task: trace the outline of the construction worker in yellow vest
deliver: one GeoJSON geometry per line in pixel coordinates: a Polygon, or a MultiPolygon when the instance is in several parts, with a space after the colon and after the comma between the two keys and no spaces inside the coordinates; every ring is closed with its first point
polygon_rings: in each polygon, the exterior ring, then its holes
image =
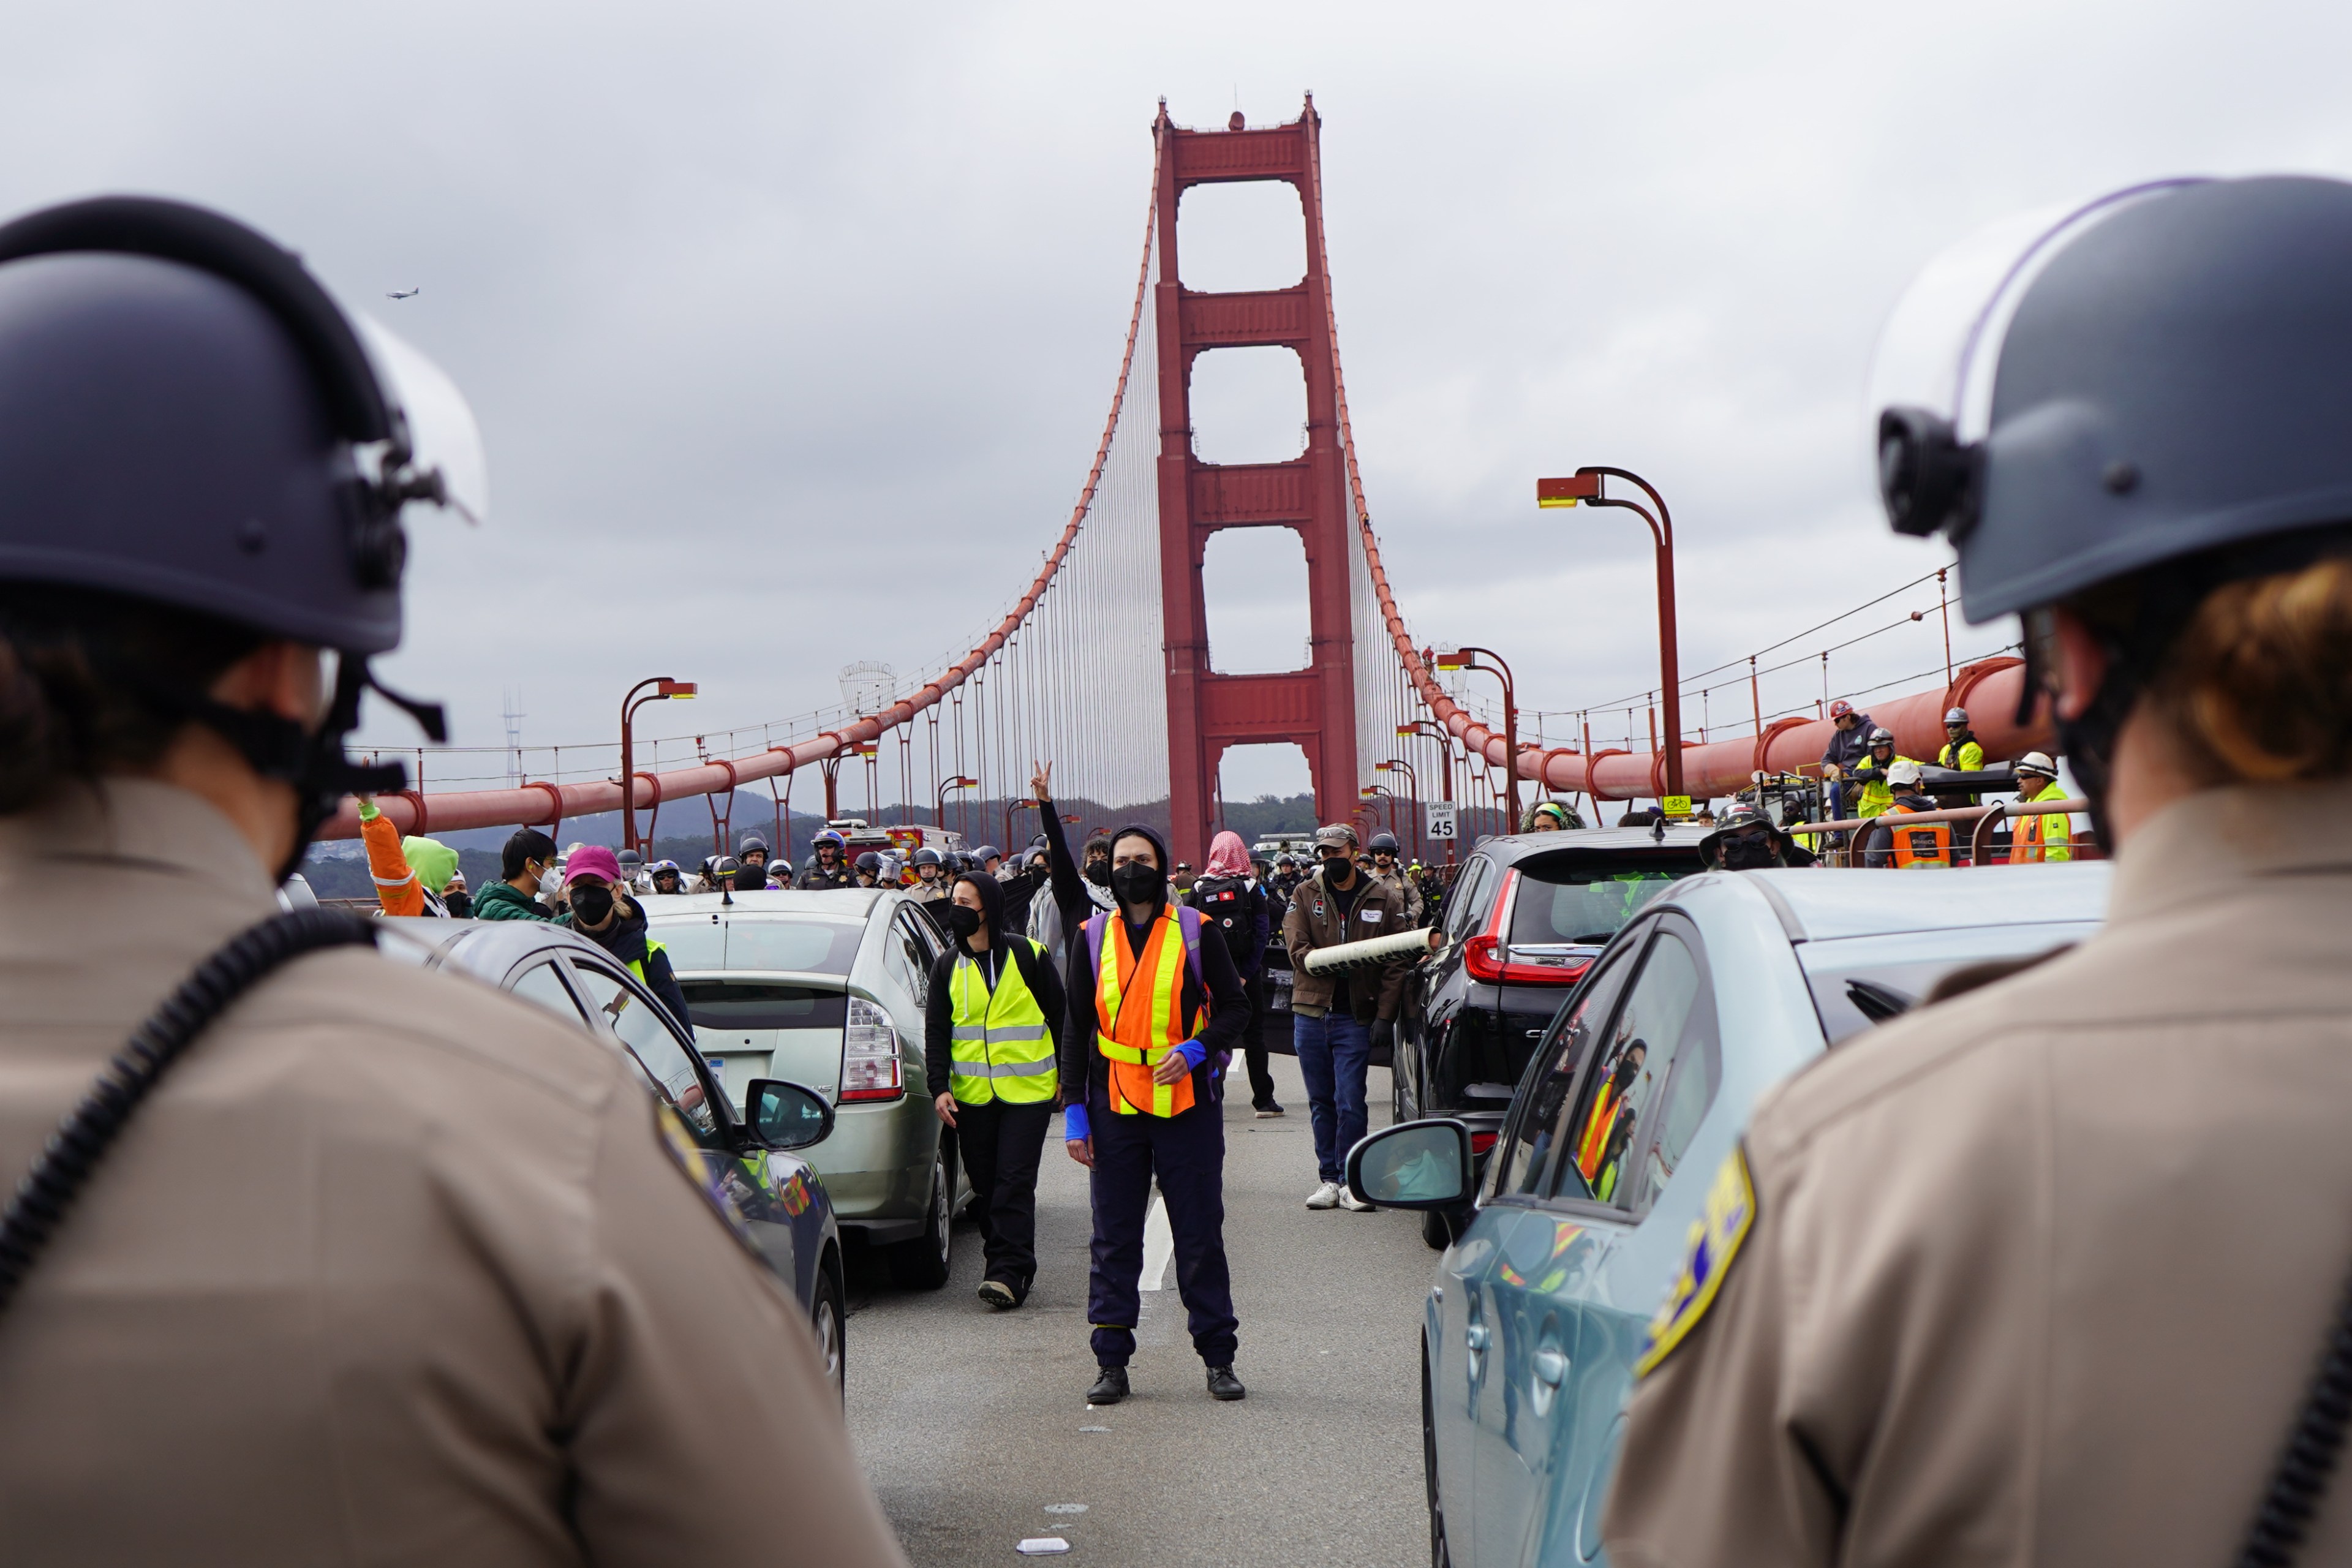
{"type": "Polygon", "coordinates": [[[1862,786],[1853,810],[1856,817],[1866,818],[1881,816],[1891,806],[1895,793],[1890,784],[1889,770],[1897,763],[1909,762],[1916,768],[1916,760],[1897,756],[1894,734],[1882,727],[1872,730],[1864,757],[1852,768],[1849,777],[1862,786]]]}
{"type": "Polygon", "coordinates": [[[1224,1136],[1213,1058],[1229,1058],[1249,1016],[1247,994],[1224,941],[1202,939],[1202,913],[1170,898],[1167,847],[1154,829],[1131,824],[1112,835],[1110,879],[1115,906],[1093,914],[1071,945],[1066,987],[1069,1009],[1061,1058],[1066,1145],[1071,1157],[1090,1167],[1093,1228],[1088,1312],[1099,1376],[1086,1396],[1090,1404],[1116,1404],[1130,1392],[1128,1367],[1135,1351],[1146,1215],[1155,1180],[1172,1237],[1174,1273],[1194,1348],[1207,1368],[1207,1392],[1215,1400],[1241,1400],[1246,1390],[1233,1370],[1238,1333],[1222,1234],[1224,1136]]]}
{"type": "Polygon", "coordinates": [[[952,1130],[976,1202],[986,1262],[979,1299],[1000,1311],[1019,1307],[1030,1292],[1035,1272],[1035,1191],[1041,1155],[1058,1096],[1056,1062],[1066,1008],[1061,979],[1041,945],[1006,929],[1002,883],[976,871],[955,879],[946,901],[935,904],[952,938],[929,972],[925,1034],[927,1085],[940,1121],[952,1130]]]}
{"type": "MultiPolygon", "coordinates": [[[[2069,815],[2053,813],[2015,818],[2011,860],[2012,864],[2072,861],[2069,815]]],[[[2056,782],[2054,763],[2046,753],[2030,752],[2014,764],[2021,804],[2033,804],[2067,798],[2056,782]]]]}

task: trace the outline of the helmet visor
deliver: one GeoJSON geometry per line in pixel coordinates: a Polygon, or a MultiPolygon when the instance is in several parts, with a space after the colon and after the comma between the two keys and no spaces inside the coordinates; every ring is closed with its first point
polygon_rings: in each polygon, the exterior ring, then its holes
{"type": "Polygon", "coordinates": [[[478,524],[487,520],[488,510],[487,460],[478,426],[469,405],[453,380],[427,356],[375,320],[361,312],[352,312],[388,397],[404,414],[410,441],[412,468],[420,474],[437,471],[453,509],[478,524]]]}

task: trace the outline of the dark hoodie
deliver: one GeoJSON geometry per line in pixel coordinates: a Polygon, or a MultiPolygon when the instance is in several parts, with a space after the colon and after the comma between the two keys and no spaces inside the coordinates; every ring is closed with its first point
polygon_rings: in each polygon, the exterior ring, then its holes
{"type": "MultiPolygon", "coordinates": [[[[1199,978],[1188,963],[1181,982],[1181,1015],[1188,1031],[1194,1026],[1205,1004],[1210,1017],[1198,1037],[1206,1051],[1202,1064],[1192,1074],[1195,1105],[1214,1107],[1210,1075],[1217,1058],[1235,1048],[1250,1016],[1248,1000],[1226,944],[1221,940],[1202,940],[1198,946],[1199,978]]],[[[1070,934],[1065,988],[1069,1017],[1061,1036],[1060,1081],[1067,1102],[1092,1104],[1097,1085],[1108,1085],[1105,1060],[1096,1047],[1096,1007],[1097,969],[1082,926],[1070,934]]],[[[1139,835],[1152,844],[1163,868],[1171,863],[1165,842],[1155,830],[1139,824],[1118,827],[1111,840],[1139,835]]],[[[1125,919],[1121,907],[1104,913],[1106,919],[1125,919]]]]}
{"type": "Polygon", "coordinates": [[[603,932],[583,930],[574,920],[571,928],[574,933],[596,944],[623,965],[642,964],[642,979],[646,986],[690,1036],[693,1026],[684,994],[666,952],[653,949],[647,942],[647,920],[642,905],[624,896],[616,895],[614,918],[603,932]]]}
{"type": "MultiPolygon", "coordinates": [[[[954,880],[973,886],[982,904],[982,919],[991,933],[989,948],[978,953],[956,939],[933,963],[929,975],[926,1014],[926,1079],[932,1099],[948,1091],[953,1022],[951,985],[954,970],[961,960],[976,964],[992,995],[1009,957],[1016,965],[1045,1016],[1058,1056],[1066,1010],[1060,976],[1041,946],[1024,935],[1006,930],[1007,910],[1001,883],[984,873],[966,873],[954,880]]],[[[931,904],[944,927],[948,902],[931,904]]]]}

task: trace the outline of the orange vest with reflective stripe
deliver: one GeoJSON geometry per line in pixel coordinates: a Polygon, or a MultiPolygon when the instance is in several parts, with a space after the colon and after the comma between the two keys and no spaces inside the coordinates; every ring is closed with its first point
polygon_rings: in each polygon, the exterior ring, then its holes
{"type": "Polygon", "coordinates": [[[1612,1079],[1601,1084],[1590,1112],[1576,1154],[1578,1169],[1589,1185],[1598,1176],[1610,1138],[1623,1105],[1623,1098],[1612,1079]]]}
{"type": "MultiPolygon", "coordinates": [[[[1897,868],[1948,868],[1951,864],[1949,824],[1941,822],[1907,827],[1888,823],[1897,868]]],[[[1916,809],[1897,804],[1891,808],[1888,816],[1911,814],[1916,809]]]]}
{"type": "MultiPolygon", "coordinates": [[[[1190,1109],[1195,1101],[1191,1073],[1168,1085],[1153,1083],[1152,1069],[1178,1045],[1191,1037],[1182,1022],[1182,985],[1187,968],[1186,947],[1173,905],[1164,907],[1139,957],[1130,947],[1126,922],[1114,911],[1109,915],[1097,967],[1097,1050],[1109,1063],[1109,1101],[1115,1112],[1171,1117],[1190,1109]]],[[[1209,1012],[1204,997],[1198,1022],[1204,1023],[1209,1012]]]]}

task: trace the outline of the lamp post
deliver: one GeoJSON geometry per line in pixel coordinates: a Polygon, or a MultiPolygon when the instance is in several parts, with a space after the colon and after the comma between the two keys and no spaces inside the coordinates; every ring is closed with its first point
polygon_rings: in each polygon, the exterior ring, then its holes
{"type": "Polygon", "coordinates": [[[1517,749],[1517,744],[1515,684],[1507,664],[1489,648],[1465,646],[1450,650],[1440,650],[1434,657],[1438,669],[1482,670],[1497,675],[1503,686],[1504,702],[1507,817],[1503,831],[1508,833],[1516,831],[1518,819],[1518,791],[1516,763],[1517,749]],[[1492,662],[1481,665],[1475,661],[1482,658],[1492,662]]]}
{"type": "MultiPolygon", "coordinates": [[[[1440,752],[1442,800],[1450,805],[1454,799],[1450,732],[1429,720],[1416,720],[1397,727],[1396,733],[1399,738],[1427,736],[1435,739],[1440,752]]],[[[1450,865],[1455,862],[1454,840],[1449,837],[1446,841],[1446,861],[1450,865]]]]}
{"type": "Polygon", "coordinates": [[[678,681],[671,678],[650,678],[635,685],[625,696],[621,710],[621,767],[625,826],[625,847],[643,852],[635,825],[633,724],[635,711],[646,702],[671,699],[690,700],[698,695],[698,683],[678,681]]]}
{"type": "Polygon", "coordinates": [[[1654,538],[1664,730],[1664,794],[1683,796],[1683,735],[1679,702],[1678,647],[1671,516],[1658,490],[1629,470],[1601,466],[1587,466],[1567,478],[1538,479],[1538,503],[1540,508],[1572,507],[1580,502],[1633,510],[1649,525],[1654,538]],[[1635,500],[1607,495],[1603,477],[1621,479],[1641,489],[1654,508],[1654,515],[1635,500]]]}
{"type": "MultiPolygon", "coordinates": [[[[1418,805],[1420,799],[1417,774],[1409,763],[1401,759],[1393,758],[1375,763],[1375,771],[1403,773],[1408,783],[1411,799],[1418,805]]],[[[1418,860],[1418,852],[1421,846],[1420,824],[1416,816],[1413,859],[1418,860]]]]}
{"type": "MultiPolygon", "coordinates": [[[[1396,837],[1395,796],[1392,792],[1377,784],[1364,785],[1360,793],[1365,800],[1386,799],[1390,835],[1392,838],[1396,837]]],[[[1374,818],[1377,822],[1378,808],[1374,807],[1374,818]]]]}
{"type": "Polygon", "coordinates": [[[949,778],[940,784],[935,798],[935,819],[944,833],[944,795],[951,790],[977,788],[979,781],[972,777],[958,775],[949,778]]]}

